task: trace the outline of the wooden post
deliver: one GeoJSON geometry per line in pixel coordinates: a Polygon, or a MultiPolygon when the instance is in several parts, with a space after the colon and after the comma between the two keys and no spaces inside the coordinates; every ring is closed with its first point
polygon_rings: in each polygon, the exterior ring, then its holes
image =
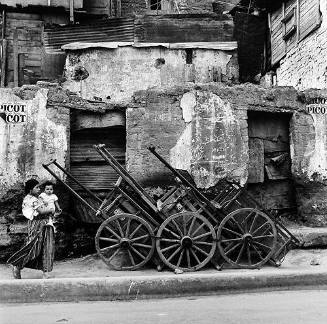
{"type": "Polygon", "coordinates": [[[19,83],[19,71],[18,52],[18,28],[14,29],[13,38],[13,50],[14,74],[14,87],[18,87],[19,83]]]}
{"type": "Polygon", "coordinates": [[[108,0],[107,3],[107,8],[108,16],[110,19],[111,16],[112,0],[108,0]]]}
{"type": "Polygon", "coordinates": [[[74,0],[70,0],[69,4],[70,14],[70,23],[74,24],[74,0]]]}
{"type": "Polygon", "coordinates": [[[116,15],[117,17],[121,17],[121,12],[122,14],[121,9],[121,0],[117,0],[116,4],[117,6],[116,11],[116,15]]]}
{"type": "Polygon", "coordinates": [[[24,76],[25,59],[25,54],[23,53],[19,53],[18,55],[19,71],[19,86],[23,85],[25,83],[24,76]]]}
{"type": "Polygon", "coordinates": [[[5,39],[3,39],[2,44],[2,54],[1,71],[1,84],[0,84],[2,88],[5,87],[6,76],[6,72],[7,54],[7,40],[5,39]]]}

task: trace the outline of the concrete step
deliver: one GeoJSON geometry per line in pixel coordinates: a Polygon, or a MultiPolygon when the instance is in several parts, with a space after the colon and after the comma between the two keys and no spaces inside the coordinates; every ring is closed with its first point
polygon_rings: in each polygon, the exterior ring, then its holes
{"type": "Polygon", "coordinates": [[[298,225],[293,224],[288,226],[287,225],[287,229],[297,238],[304,243],[303,247],[314,248],[319,248],[326,247],[327,245],[327,227],[309,227],[298,225]]]}

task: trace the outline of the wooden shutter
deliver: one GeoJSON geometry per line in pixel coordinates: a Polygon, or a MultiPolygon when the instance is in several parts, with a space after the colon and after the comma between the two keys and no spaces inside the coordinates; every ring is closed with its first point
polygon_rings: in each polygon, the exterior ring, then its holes
{"type": "Polygon", "coordinates": [[[298,0],[300,5],[299,10],[299,19],[300,23],[299,30],[299,35],[300,39],[298,40],[301,40],[311,33],[313,31],[319,27],[321,23],[321,17],[319,1],[321,0],[298,0]]]}
{"type": "Polygon", "coordinates": [[[270,22],[271,30],[271,45],[272,65],[273,65],[280,61],[284,56],[286,52],[285,42],[283,38],[284,30],[284,26],[282,22],[283,16],[283,10],[281,6],[280,8],[271,14],[270,22]]]}
{"type": "Polygon", "coordinates": [[[290,0],[285,3],[285,8],[284,17],[282,21],[284,32],[283,37],[284,40],[286,44],[286,53],[292,46],[296,45],[297,41],[297,27],[298,29],[297,23],[298,19],[297,18],[297,0],[290,0]]]}
{"type": "MultiPolygon", "coordinates": [[[[125,139],[126,141],[125,129],[121,127],[110,127],[112,128],[94,129],[87,129],[82,131],[74,132],[71,136],[70,158],[71,164],[70,170],[73,176],[85,186],[92,190],[102,191],[106,191],[112,188],[118,177],[117,173],[110,167],[93,147],[94,144],[105,144],[114,157],[123,165],[125,164],[125,139]]],[[[79,187],[73,183],[71,183],[72,187],[78,191],[79,187]]]]}

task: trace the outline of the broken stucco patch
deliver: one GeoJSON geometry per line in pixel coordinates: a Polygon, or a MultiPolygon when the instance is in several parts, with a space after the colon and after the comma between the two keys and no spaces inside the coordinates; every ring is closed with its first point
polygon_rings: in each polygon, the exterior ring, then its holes
{"type": "Polygon", "coordinates": [[[189,172],[191,171],[192,149],[192,125],[189,123],[186,127],[184,131],[178,140],[176,144],[170,151],[170,162],[174,168],[188,171],[189,172]]]}
{"type": "Polygon", "coordinates": [[[313,146],[307,146],[306,150],[304,153],[304,157],[309,159],[308,167],[306,171],[310,179],[315,180],[319,179],[322,180],[327,180],[327,138],[326,134],[327,124],[325,115],[318,115],[312,114],[313,122],[315,130],[315,141],[313,146]]]}
{"type": "Polygon", "coordinates": [[[311,114],[306,114],[298,112],[294,114],[291,121],[290,144],[290,149],[292,161],[292,173],[298,181],[300,180],[305,182],[310,181],[323,181],[327,180],[327,136],[326,132],[327,126],[327,121],[325,115],[311,114]]]}
{"type": "Polygon", "coordinates": [[[182,109],[183,118],[186,123],[188,123],[192,121],[192,118],[194,113],[194,109],[196,105],[196,98],[194,93],[190,92],[186,93],[185,93],[181,99],[180,106],[182,109]]]}
{"type": "Polygon", "coordinates": [[[176,145],[170,150],[170,161],[175,168],[187,170],[193,177],[197,186],[203,188],[207,188],[213,186],[221,179],[227,176],[235,176],[244,183],[247,177],[247,163],[248,159],[247,148],[241,135],[240,126],[235,116],[235,112],[229,102],[210,92],[204,91],[197,91],[184,94],[181,100],[181,106],[186,127],[184,131],[177,141],[176,145]]]}
{"type": "Polygon", "coordinates": [[[192,126],[191,122],[193,117],[194,111],[196,104],[196,98],[194,92],[188,92],[183,95],[180,102],[180,106],[182,110],[182,115],[186,125],[185,129],[177,141],[176,145],[170,150],[170,161],[174,168],[185,170],[189,172],[191,171],[192,149],[192,126]]]}

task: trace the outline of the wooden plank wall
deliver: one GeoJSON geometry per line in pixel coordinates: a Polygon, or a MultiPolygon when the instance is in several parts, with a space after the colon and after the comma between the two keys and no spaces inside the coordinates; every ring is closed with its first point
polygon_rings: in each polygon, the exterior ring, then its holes
{"type": "MultiPolygon", "coordinates": [[[[14,7],[18,5],[25,7],[29,5],[36,6],[48,6],[49,4],[49,0],[28,0],[30,1],[22,0],[8,0],[4,1],[0,1],[5,5],[14,7]]],[[[52,7],[62,7],[69,8],[69,0],[51,0],[50,3],[52,7]]],[[[83,8],[83,0],[74,0],[74,5],[75,9],[79,9],[83,8]]]]}
{"type": "Polygon", "coordinates": [[[87,10],[88,13],[105,15],[112,16],[115,11],[114,5],[112,4],[116,3],[112,0],[84,0],[84,9],[87,10]]]}
{"type": "Polygon", "coordinates": [[[66,55],[62,52],[55,53],[46,53],[43,42],[44,27],[45,21],[41,14],[33,13],[29,13],[7,12],[6,16],[5,37],[7,41],[7,47],[6,74],[5,81],[3,85],[9,87],[20,86],[24,84],[34,84],[40,80],[58,80],[62,75],[64,67],[66,55]]]}
{"type": "Polygon", "coordinates": [[[219,18],[216,19],[209,15],[208,16],[192,14],[183,14],[179,15],[169,15],[145,16],[135,19],[135,41],[142,42],[168,42],[172,43],[177,42],[207,42],[230,41],[234,40],[233,34],[234,30],[234,25],[233,20],[222,20],[219,18]]]}
{"type": "Polygon", "coordinates": [[[14,78],[15,70],[21,78],[16,85],[19,85],[33,83],[36,79],[40,79],[42,74],[41,70],[42,60],[42,43],[41,39],[43,26],[43,22],[39,14],[25,13],[7,13],[6,17],[5,36],[8,42],[7,49],[7,64],[5,85],[10,87],[15,86],[14,78]],[[17,66],[18,62],[25,65],[23,66],[17,66]]]}

